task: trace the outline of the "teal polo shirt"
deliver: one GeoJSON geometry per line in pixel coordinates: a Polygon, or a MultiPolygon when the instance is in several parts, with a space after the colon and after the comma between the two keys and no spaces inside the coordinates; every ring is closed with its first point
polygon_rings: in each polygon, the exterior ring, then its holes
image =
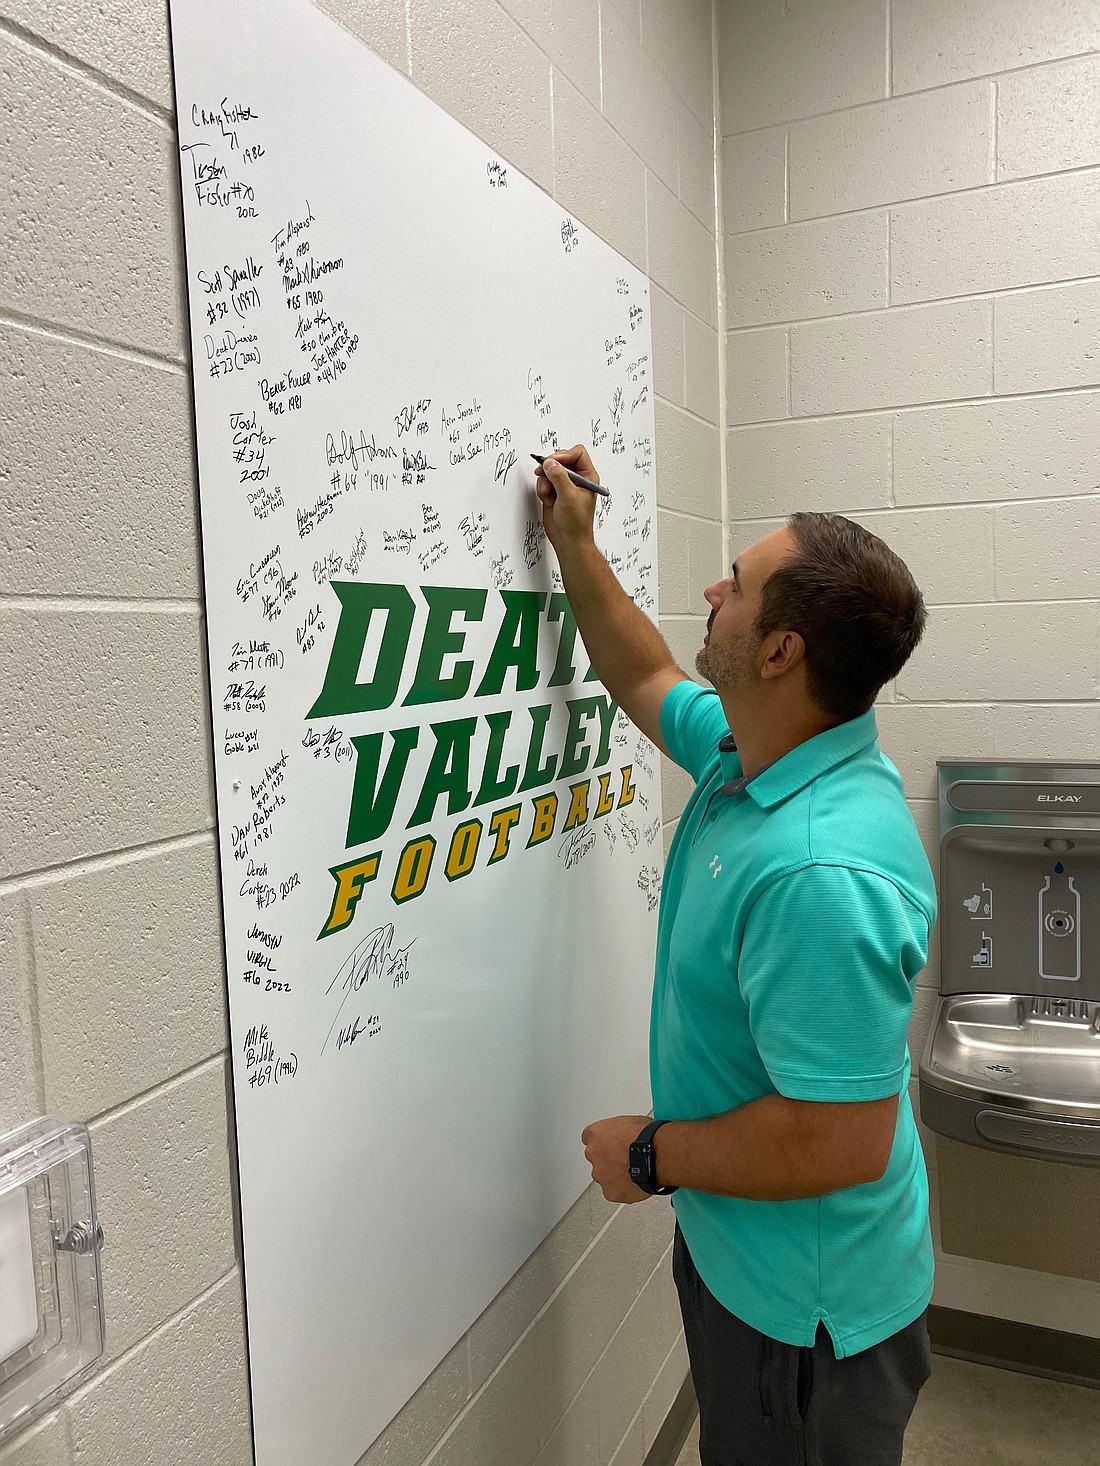
{"type": "Polygon", "coordinates": [[[809,739],[746,782],[717,694],[686,680],[671,688],[661,708],[661,731],[670,754],[697,781],[667,856],[659,923],[651,1034],[651,1075],[655,1117],[682,1121],[713,1116],[773,1093],[804,1101],[862,1101],[901,1095],[889,1167],[881,1179],[819,1197],[776,1202],[720,1197],[680,1188],[672,1202],[698,1273],[717,1300],[744,1322],[781,1342],[810,1347],[822,1319],[839,1358],[867,1349],[919,1317],[931,1299],[933,1278],[927,1175],[907,1089],[910,1072],[907,1036],[916,978],[924,966],[937,906],[932,874],[894,766],[878,749],[874,710],[809,739]]]}

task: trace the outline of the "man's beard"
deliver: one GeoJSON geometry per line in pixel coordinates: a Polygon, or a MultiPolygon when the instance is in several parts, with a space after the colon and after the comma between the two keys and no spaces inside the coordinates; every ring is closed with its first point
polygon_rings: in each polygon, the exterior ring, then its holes
{"type": "MultiPolygon", "coordinates": [[[[729,690],[752,685],[756,679],[754,654],[759,644],[759,637],[750,634],[736,637],[718,645],[705,644],[696,655],[696,670],[719,691],[729,690]]],[[[713,624],[713,618],[708,624],[708,634],[713,624]]]]}

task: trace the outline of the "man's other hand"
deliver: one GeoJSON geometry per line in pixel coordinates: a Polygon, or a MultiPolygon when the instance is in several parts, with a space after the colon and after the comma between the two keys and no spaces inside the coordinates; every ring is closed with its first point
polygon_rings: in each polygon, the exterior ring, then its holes
{"type": "Polygon", "coordinates": [[[651,1199],[649,1193],[643,1191],[632,1182],[629,1175],[629,1147],[650,1121],[649,1116],[619,1116],[592,1123],[585,1128],[581,1137],[587,1159],[591,1165],[593,1180],[601,1187],[605,1200],[614,1203],[633,1203],[651,1199]]]}

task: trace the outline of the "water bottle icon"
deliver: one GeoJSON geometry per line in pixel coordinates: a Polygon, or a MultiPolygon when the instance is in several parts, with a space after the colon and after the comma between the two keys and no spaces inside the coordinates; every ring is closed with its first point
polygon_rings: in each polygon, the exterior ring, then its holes
{"type": "Polygon", "coordinates": [[[1080,925],[1080,895],[1071,876],[1067,875],[1060,861],[1053,876],[1048,875],[1039,893],[1039,976],[1044,979],[1079,980],[1081,952],[1080,925]]]}
{"type": "Polygon", "coordinates": [[[971,956],[971,968],[978,968],[993,969],[993,946],[992,939],[983,931],[981,935],[981,939],[977,949],[971,956]]]}

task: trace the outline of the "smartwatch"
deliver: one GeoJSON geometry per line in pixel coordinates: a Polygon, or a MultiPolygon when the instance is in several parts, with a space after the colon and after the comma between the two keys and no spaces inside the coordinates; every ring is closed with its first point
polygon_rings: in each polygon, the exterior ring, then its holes
{"type": "Polygon", "coordinates": [[[657,1184],[655,1173],[656,1160],[652,1138],[661,1125],[668,1122],[661,1120],[655,1120],[647,1124],[629,1148],[629,1175],[632,1182],[640,1189],[650,1195],[669,1195],[677,1190],[677,1186],[661,1186],[657,1184]]]}

